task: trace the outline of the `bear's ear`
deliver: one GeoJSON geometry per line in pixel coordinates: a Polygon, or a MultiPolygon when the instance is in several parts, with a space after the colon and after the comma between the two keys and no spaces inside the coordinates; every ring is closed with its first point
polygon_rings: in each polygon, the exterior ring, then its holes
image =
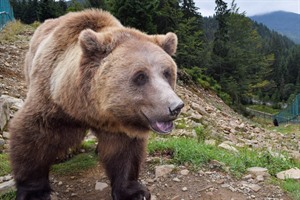
{"type": "Polygon", "coordinates": [[[154,38],[155,42],[165,50],[171,56],[175,54],[176,52],[178,41],[177,37],[175,33],[170,32],[165,35],[155,35],[154,38]]]}
{"type": "Polygon", "coordinates": [[[115,45],[112,35],[113,34],[105,33],[98,33],[90,29],[86,29],[81,32],[79,38],[80,45],[84,53],[91,54],[105,54],[111,52],[115,45]]]}

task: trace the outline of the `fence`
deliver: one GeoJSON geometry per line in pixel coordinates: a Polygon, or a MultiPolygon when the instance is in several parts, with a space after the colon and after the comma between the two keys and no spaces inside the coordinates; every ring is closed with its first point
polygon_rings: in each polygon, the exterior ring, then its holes
{"type": "Polygon", "coordinates": [[[274,120],[276,119],[278,123],[284,123],[289,122],[294,123],[298,123],[300,122],[299,118],[300,110],[299,111],[300,107],[299,105],[300,103],[300,95],[299,93],[291,104],[290,104],[284,109],[278,113],[279,114],[274,115],[274,120]]]}
{"type": "Polygon", "coordinates": [[[8,22],[14,20],[13,10],[10,4],[9,0],[0,0],[0,32],[6,24],[8,22]]]}
{"type": "Polygon", "coordinates": [[[247,111],[251,114],[257,117],[260,117],[266,119],[273,119],[273,115],[269,113],[262,112],[257,110],[249,109],[251,108],[246,108],[247,111]]]}

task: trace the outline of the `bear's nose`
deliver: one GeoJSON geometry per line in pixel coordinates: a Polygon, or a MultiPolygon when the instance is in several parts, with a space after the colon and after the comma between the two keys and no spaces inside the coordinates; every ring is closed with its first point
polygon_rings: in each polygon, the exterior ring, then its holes
{"type": "Polygon", "coordinates": [[[181,103],[178,103],[174,105],[173,105],[170,107],[169,108],[170,116],[176,117],[180,112],[183,107],[184,107],[184,103],[183,102],[179,102],[181,103]]]}

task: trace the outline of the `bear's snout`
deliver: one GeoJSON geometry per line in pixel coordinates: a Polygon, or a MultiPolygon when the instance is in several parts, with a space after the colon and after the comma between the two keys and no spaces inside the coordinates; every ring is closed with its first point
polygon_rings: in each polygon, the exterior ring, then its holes
{"type": "Polygon", "coordinates": [[[181,110],[184,106],[184,103],[182,102],[175,102],[177,103],[173,103],[169,108],[169,115],[172,117],[177,117],[179,114],[181,110]]]}

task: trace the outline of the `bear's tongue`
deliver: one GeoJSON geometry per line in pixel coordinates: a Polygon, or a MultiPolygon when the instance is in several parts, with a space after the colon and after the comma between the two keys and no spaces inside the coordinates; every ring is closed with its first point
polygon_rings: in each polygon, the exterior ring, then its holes
{"type": "Polygon", "coordinates": [[[162,133],[168,133],[172,131],[173,127],[173,123],[172,121],[166,122],[157,122],[156,120],[156,122],[152,124],[152,127],[155,132],[162,133]]]}

